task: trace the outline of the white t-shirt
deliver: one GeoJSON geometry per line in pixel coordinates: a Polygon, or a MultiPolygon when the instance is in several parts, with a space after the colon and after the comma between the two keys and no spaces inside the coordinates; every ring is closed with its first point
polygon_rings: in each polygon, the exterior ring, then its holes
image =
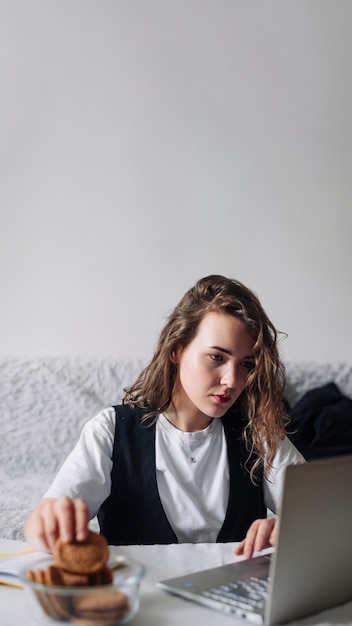
{"type": "MultiPolygon", "coordinates": [[[[193,433],[180,431],[170,424],[164,416],[160,415],[156,423],[156,437],[155,444],[157,485],[161,501],[167,517],[180,543],[185,542],[215,542],[225,517],[229,493],[229,473],[226,440],[221,420],[215,418],[206,429],[193,433]]],[[[92,518],[96,515],[101,505],[110,494],[111,485],[112,456],[115,431],[115,409],[111,407],[104,410],[87,422],[76,445],[62,466],[45,496],[56,498],[65,495],[72,498],[83,498],[87,504],[92,518]]],[[[304,459],[290,441],[286,438],[279,441],[272,469],[263,483],[264,500],[267,508],[277,515],[282,487],[283,470],[287,465],[303,463],[304,459]]]]}

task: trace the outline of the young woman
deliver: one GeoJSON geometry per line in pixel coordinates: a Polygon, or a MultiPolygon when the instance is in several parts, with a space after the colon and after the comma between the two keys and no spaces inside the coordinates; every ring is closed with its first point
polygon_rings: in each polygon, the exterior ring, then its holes
{"type": "Polygon", "coordinates": [[[66,541],[86,539],[88,521],[97,514],[101,531],[112,545],[155,543],[238,541],[237,553],[250,557],[254,551],[274,543],[275,517],[266,517],[267,508],[277,515],[282,483],[282,472],[286,465],[305,461],[285,436],[285,417],[283,405],[284,369],[277,348],[277,332],[255,295],[240,282],[216,274],[201,279],[186,293],[169,317],[160,335],[153,358],[130,387],[126,389],[122,405],[105,409],[87,423],[76,446],[65,462],[44,498],[25,521],[26,540],[37,549],[50,551],[58,535],[66,541]]]}

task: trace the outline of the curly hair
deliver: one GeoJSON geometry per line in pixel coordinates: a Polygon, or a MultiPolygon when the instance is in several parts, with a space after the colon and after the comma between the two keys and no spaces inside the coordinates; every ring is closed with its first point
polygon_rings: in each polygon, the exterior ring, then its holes
{"type": "Polygon", "coordinates": [[[176,375],[176,365],[172,362],[171,355],[177,347],[185,347],[192,341],[205,314],[213,311],[228,314],[242,321],[251,331],[254,341],[253,349],[254,365],[248,375],[246,386],[241,396],[241,412],[246,417],[243,432],[243,438],[249,454],[248,459],[256,457],[251,466],[250,473],[253,481],[256,470],[261,467],[267,477],[272,466],[279,439],[285,437],[285,424],[286,418],[283,400],[283,394],[285,383],[285,371],[277,346],[278,332],[266,314],[257,296],[241,282],[219,275],[212,275],[199,279],[193,287],[188,290],[168,317],[165,325],[160,334],[153,357],[132,385],[126,388],[123,403],[148,409],[145,419],[151,419],[153,424],[162,411],[166,411],[171,401],[176,375]]]}

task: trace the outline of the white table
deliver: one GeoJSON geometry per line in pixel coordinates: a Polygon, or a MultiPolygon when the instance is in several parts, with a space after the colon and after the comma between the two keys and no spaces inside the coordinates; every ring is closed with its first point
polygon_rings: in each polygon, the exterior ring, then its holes
{"type": "MultiPolygon", "coordinates": [[[[114,548],[121,554],[129,556],[143,563],[148,571],[142,584],[140,612],[131,623],[131,626],[191,626],[199,623],[203,626],[244,626],[244,622],[169,594],[156,588],[155,584],[157,580],[200,569],[217,565],[234,560],[233,549],[236,544],[189,544],[158,546],[133,546],[114,548]]],[[[26,611],[23,589],[0,585],[0,626],[34,626],[26,611]]],[[[317,625],[321,626],[336,625],[352,626],[352,602],[297,622],[300,626],[308,626],[317,625]]],[[[26,549],[27,543],[0,539],[0,553],[9,552],[26,549]]]]}

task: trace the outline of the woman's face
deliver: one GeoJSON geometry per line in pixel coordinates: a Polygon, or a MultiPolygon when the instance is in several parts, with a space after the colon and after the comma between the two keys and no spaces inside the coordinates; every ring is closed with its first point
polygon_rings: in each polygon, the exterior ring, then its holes
{"type": "Polygon", "coordinates": [[[200,423],[208,423],[210,418],[222,417],[235,402],[246,386],[248,375],[254,364],[253,348],[254,340],[251,332],[241,321],[228,314],[216,312],[209,312],[204,317],[199,326],[195,338],[185,347],[179,347],[176,351],[174,361],[177,365],[177,372],[172,401],[178,415],[188,421],[193,419],[200,423]]]}

